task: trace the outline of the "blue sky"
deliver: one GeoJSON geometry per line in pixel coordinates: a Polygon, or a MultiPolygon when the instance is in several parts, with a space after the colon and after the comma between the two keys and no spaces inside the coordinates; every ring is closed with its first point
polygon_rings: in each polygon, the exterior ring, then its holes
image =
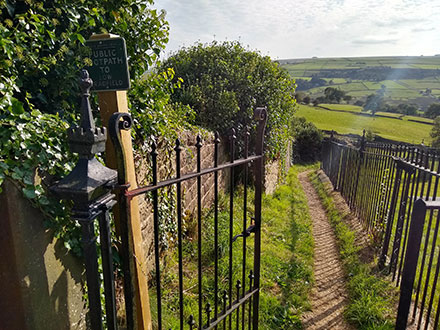
{"type": "Polygon", "coordinates": [[[166,55],[182,46],[189,46],[198,41],[209,42],[213,40],[239,40],[245,45],[275,59],[318,57],[402,55],[432,55],[440,53],[440,0],[273,0],[155,0],[155,8],[165,9],[170,26],[170,39],[166,51],[166,55]]]}

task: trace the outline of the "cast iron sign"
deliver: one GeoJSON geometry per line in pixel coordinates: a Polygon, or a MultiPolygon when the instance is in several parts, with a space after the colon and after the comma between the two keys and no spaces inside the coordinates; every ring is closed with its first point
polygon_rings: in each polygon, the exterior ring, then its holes
{"type": "Polygon", "coordinates": [[[93,81],[93,85],[92,90],[97,91],[105,91],[126,90],[130,88],[130,82],[129,75],[125,42],[124,38],[110,38],[108,39],[90,40],[86,42],[86,46],[90,47],[91,51],[90,57],[93,64],[89,67],[87,69],[93,81]]]}

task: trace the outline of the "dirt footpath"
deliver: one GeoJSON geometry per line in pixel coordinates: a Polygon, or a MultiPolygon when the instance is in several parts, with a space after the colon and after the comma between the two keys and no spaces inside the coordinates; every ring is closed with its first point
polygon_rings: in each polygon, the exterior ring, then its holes
{"type": "Polygon", "coordinates": [[[324,209],[307,175],[307,171],[299,175],[299,180],[302,185],[308,200],[308,205],[311,218],[313,222],[313,232],[315,243],[315,260],[314,264],[315,280],[315,285],[310,296],[311,304],[311,312],[304,313],[302,321],[305,329],[323,330],[334,329],[355,329],[345,321],[343,313],[348,301],[345,283],[345,276],[340,259],[335,237],[331,226],[328,220],[324,209]]]}

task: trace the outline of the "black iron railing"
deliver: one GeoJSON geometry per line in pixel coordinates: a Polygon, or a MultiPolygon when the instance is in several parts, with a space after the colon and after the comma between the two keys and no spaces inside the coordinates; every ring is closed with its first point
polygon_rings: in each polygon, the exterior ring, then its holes
{"type": "Polygon", "coordinates": [[[414,323],[417,329],[439,328],[440,285],[438,285],[440,261],[440,241],[438,237],[440,220],[439,203],[437,199],[440,174],[439,168],[440,164],[438,155],[434,150],[421,146],[386,144],[367,144],[363,138],[357,147],[333,140],[326,141],[323,151],[322,167],[336,190],[339,190],[352,210],[356,214],[380,249],[379,266],[401,290],[401,294],[396,329],[405,329],[408,323],[414,323]]]}
{"type": "MultiPolygon", "coordinates": [[[[212,167],[202,168],[201,152],[204,144],[200,135],[196,136],[196,172],[181,174],[181,158],[182,146],[178,139],[175,145],[175,177],[161,181],[158,180],[158,152],[156,142],[151,145],[152,184],[131,190],[125,189],[123,204],[128,207],[134,197],[150,193],[152,197],[152,202],[154,229],[154,273],[156,296],[156,306],[154,326],[162,330],[165,326],[163,311],[163,286],[159,234],[160,228],[158,191],[168,187],[176,187],[176,211],[178,263],[178,298],[179,328],[183,330],[187,324],[190,329],[217,329],[221,324],[231,329],[235,312],[235,324],[237,329],[258,329],[259,287],[260,279],[260,252],[261,208],[263,173],[263,156],[264,133],[267,117],[266,108],[256,108],[257,129],[253,155],[249,155],[250,134],[245,126],[243,133],[243,157],[235,160],[236,133],[233,129],[229,139],[229,162],[219,165],[219,148],[220,140],[217,133],[214,139],[214,158],[212,167]],[[184,276],[184,256],[183,245],[184,241],[182,225],[182,183],[192,179],[197,180],[197,288],[197,315],[186,315],[184,303],[185,299],[184,276]],[[213,251],[214,261],[213,287],[204,287],[203,280],[208,274],[203,274],[202,257],[202,221],[202,209],[207,206],[202,205],[202,183],[209,174],[214,174],[214,216],[213,220],[214,234],[214,246],[210,247],[213,251]],[[218,253],[219,223],[219,171],[229,171],[229,209],[227,290],[221,291],[219,287],[219,257],[218,253]],[[241,168],[243,180],[243,208],[242,231],[234,233],[234,224],[238,220],[234,213],[235,169],[241,168]],[[243,237],[241,274],[239,278],[233,274],[233,245],[238,244],[237,237],[243,237]],[[248,217],[248,191],[249,165],[253,164],[253,181],[255,185],[254,206],[254,215],[250,223],[248,217]],[[247,272],[247,241],[250,234],[254,235],[252,271],[247,272]],[[212,300],[206,298],[206,291],[213,291],[212,300]]],[[[111,127],[130,128],[131,119],[124,114],[115,114],[111,121],[111,127]]],[[[121,143],[118,131],[110,129],[110,134],[115,144],[119,160],[123,158],[121,143]]],[[[120,173],[119,180],[123,180],[123,169],[120,173]]],[[[119,161],[122,167],[124,161],[119,161]]]]}
{"type": "Polygon", "coordinates": [[[110,211],[118,200],[122,264],[124,279],[126,329],[137,329],[136,306],[133,284],[135,280],[134,265],[145,262],[130,254],[130,208],[134,197],[150,193],[152,198],[154,237],[154,275],[156,295],[156,304],[153,314],[153,329],[170,328],[163,316],[163,282],[161,266],[159,201],[158,190],[169,187],[175,187],[177,232],[178,268],[178,303],[171,309],[179,313],[179,329],[219,329],[221,325],[230,329],[234,318],[236,329],[258,329],[259,287],[260,283],[261,219],[264,132],[267,118],[266,108],[257,108],[254,113],[257,124],[257,131],[251,148],[249,131],[245,128],[241,133],[243,137],[243,158],[235,159],[236,134],[233,129],[229,141],[230,162],[219,164],[219,135],[215,134],[213,167],[202,168],[202,154],[203,142],[201,136],[196,136],[196,171],[191,173],[181,173],[181,156],[182,148],[178,139],[174,148],[176,169],[174,178],[158,181],[158,151],[155,141],[151,146],[151,161],[152,181],[149,185],[130,190],[127,182],[124,151],[122,147],[121,130],[130,130],[132,123],[130,115],[126,113],[116,113],[110,118],[109,131],[117,155],[118,171],[107,168],[99,162],[95,155],[104,151],[107,137],[106,129],[95,127],[89,101],[90,89],[93,84],[86,71],[82,70],[80,83],[82,91],[81,126],[69,129],[69,140],[72,151],[79,154],[79,162],[69,175],[53,186],[52,190],[62,198],[73,201],[73,218],[81,224],[85,266],[86,270],[90,328],[96,330],[103,329],[104,323],[108,329],[117,329],[114,276],[110,222],[110,211]],[[182,201],[182,183],[192,179],[197,180],[197,312],[186,313],[184,302],[189,300],[184,289],[184,247],[182,201]],[[213,251],[213,275],[205,274],[202,263],[203,231],[203,208],[211,206],[202,204],[202,183],[208,175],[214,175],[214,222],[214,244],[208,248],[213,251]],[[229,171],[229,186],[228,277],[219,278],[219,171],[229,171]],[[243,182],[243,218],[234,214],[235,169],[241,169],[243,182]],[[105,314],[101,305],[101,288],[95,230],[95,220],[99,220],[99,227],[105,298],[105,314]],[[243,239],[240,276],[233,273],[234,245],[239,248],[239,236],[243,239]],[[247,218],[251,208],[248,201],[248,181],[252,174],[254,183],[253,212],[252,220],[247,218]],[[111,191],[117,189],[123,192],[117,198],[111,191]],[[253,259],[250,263],[245,257],[253,252],[253,259]],[[213,277],[213,283],[204,281],[208,276],[213,277]],[[243,230],[235,229],[237,222],[243,230]],[[252,249],[250,244],[251,234],[253,240],[252,249]],[[253,164],[252,172],[247,168],[253,164]]]}

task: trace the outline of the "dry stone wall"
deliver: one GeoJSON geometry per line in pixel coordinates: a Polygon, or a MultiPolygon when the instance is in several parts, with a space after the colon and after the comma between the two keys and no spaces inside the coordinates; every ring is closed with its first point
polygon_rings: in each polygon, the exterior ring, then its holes
{"type": "MultiPolygon", "coordinates": [[[[193,237],[196,231],[197,197],[197,179],[191,179],[182,183],[182,216],[184,220],[183,229],[188,235],[193,237]]],[[[153,212],[151,202],[148,195],[141,195],[138,200],[140,212],[143,238],[144,251],[147,258],[147,263],[149,268],[153,267],[154,261],[154,247],[153,212]]],[[[190,131],[178,132],[182,147],[181,158],[181,175],[196,172],[197,167],[196,158],[197,153],[196,146],[196,134],[190,131]]],[[[163,141],[158,141],[158,181],[175,177],[176,172],[175,155],[175,151],[163,141]]],[[[281,162],[278,160],[266,163],[265,170],[265,180],[264,184],[266,193],[270,194],[275,190],[281,174],[280,166],[281,162]]],[[[143,156],[135,155],[137,178],[139,186],[147,185],[151,183],[151,160],[148,154],[143,156]]],[[[203,135],[203,146],[201,150],[201,169],[208,168],[214,166],[214,134],[205,132],[203,135]]],[[[214,174],[210,174],[202,176],[202,208],[208,208],[212,206],[214,199],[214,174]]],[[[219,148],[219,165],[229,161],[229,157],[227,147],[227,141],[221,141],[219,148]]],[[[219,171],[219,191],[224,191],[228,185],[229,179],[229,170],[219,171]]],[[[170,198],[174,198],[176,191],[175,185],[171,188],[166,188],[170,198]]],[[[174,218],[170,221],[176,221],[174,218]]]]}

